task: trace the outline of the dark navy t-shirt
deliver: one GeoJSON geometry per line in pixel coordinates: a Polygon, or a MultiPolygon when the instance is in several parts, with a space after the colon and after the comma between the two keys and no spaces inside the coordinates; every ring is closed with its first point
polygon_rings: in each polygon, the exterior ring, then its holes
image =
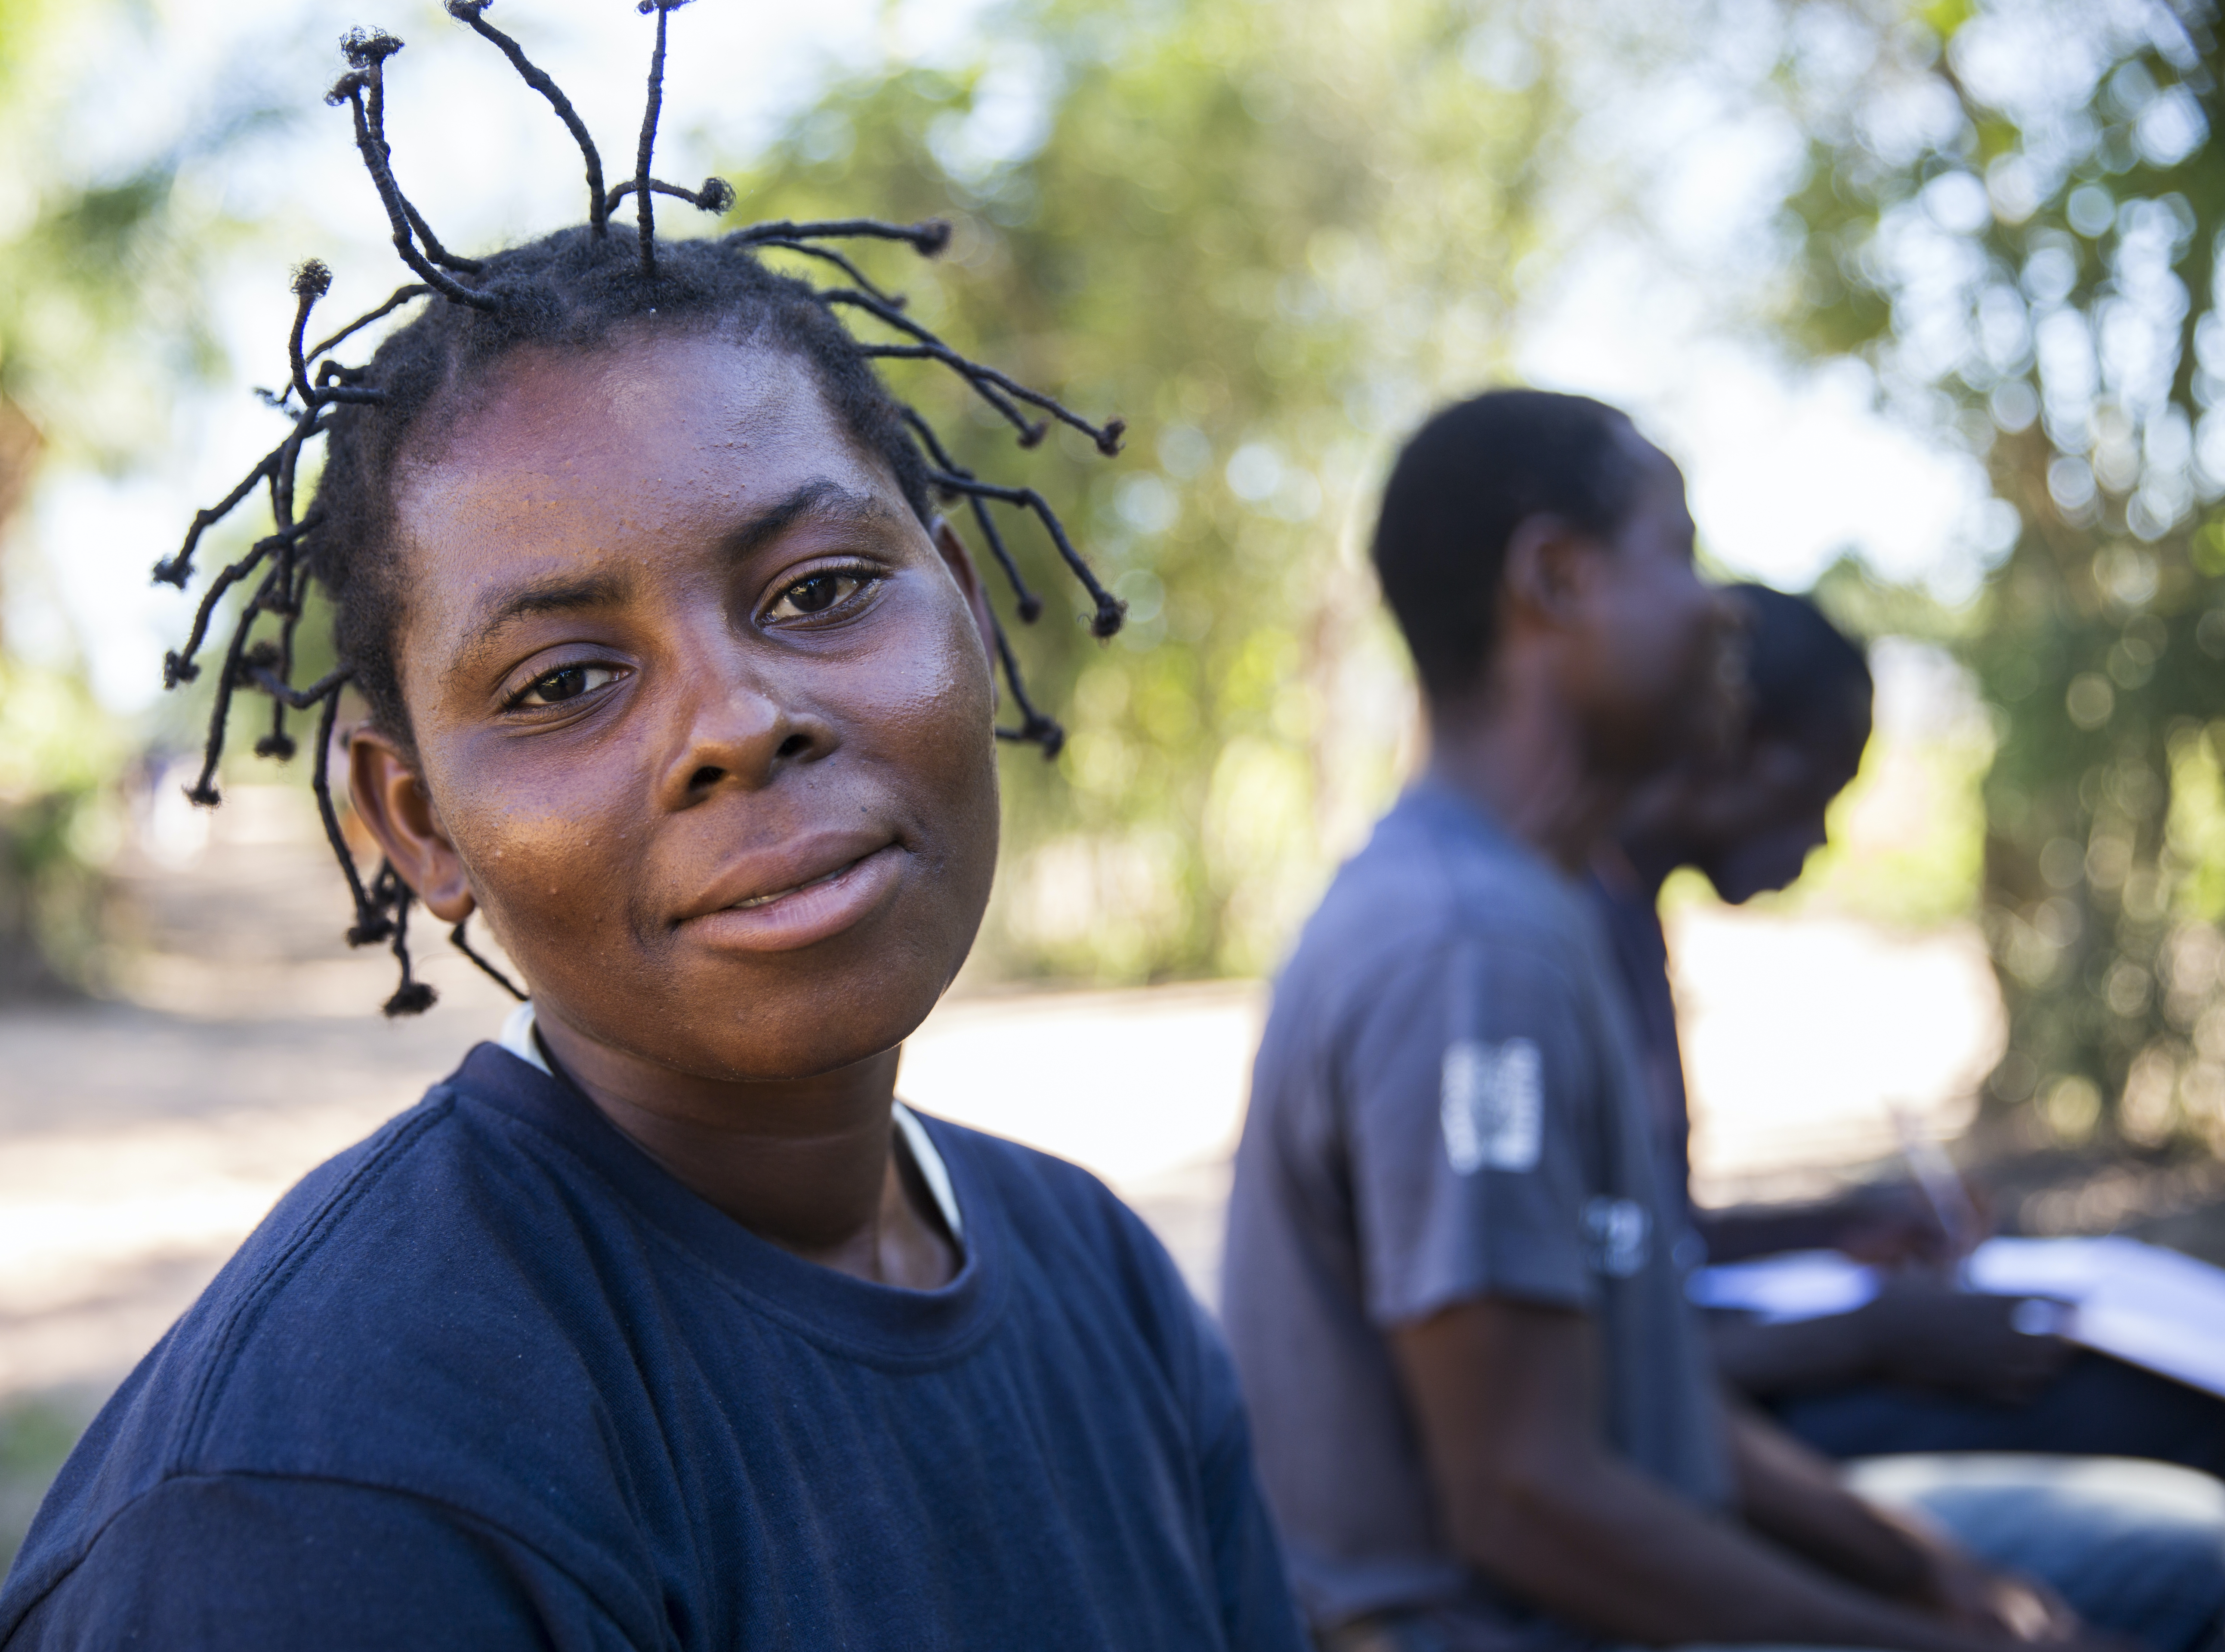
{"type": "Polygon", "coordinates": [[[1633,875],[1618,870],[1594,870],[1584,882],[1624,991],[1644,1075],[1660,1173],[1666,1190],[1689,1204],[1691,1123],[1665,934],[1654,898],[1638,885],[1633,875]]]}
{"type": "Polygon", "coordinates": [[[566,1084],[489,1044],[411,1110],[290,1192],[105,1408],[57,1481],[0,1595],[0,1643],[10,1649],[562,1649],[1299,1648],[1277,1547],[1255,1489],[1245,1423],[1227,1358],[1163,1250],[1136,1218],[1084,1171],[1011,1143],[928,1120],[964,1217],[965,1261],[949,1286],[924,1293],[875,1285],[802,1261],[755,1237],[679,1185],[566,1084]]]}

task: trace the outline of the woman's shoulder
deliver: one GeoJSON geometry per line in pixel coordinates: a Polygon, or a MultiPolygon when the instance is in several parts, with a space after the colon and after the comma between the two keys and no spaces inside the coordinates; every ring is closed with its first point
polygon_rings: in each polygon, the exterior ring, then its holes
{"type": "MultiPolygon", "coordinates": [[[[468,1505],[479,1500],[464,1481],[510,1451],[527,1472],[531,1438],[557,1438],[568,1409],[589,1418],[595,1401],[575,1351],[603,1327],[565,1321],[614,1311],[592,1284],[597,1200],[589,1172],[475,1095],[470,1061],[410,1109],[312,1172],[286,1194],[111,1399],[66,1469],[41,1522],[68,1527],[86,1541],[114,1512],[176,1476],[248,1474],[383,1486],[468,1505]]],[[[512,1059],[483,1045],[472,1058],[512,1059]]]]}
{"type": "Polygon", "coordinates": [[[333,1358],[365,1337],[395,1350],[447,1321],[483,1309],[489,1286],[507,1289],[515,1275],[546,1273],[580,1242],[599,1205],[592,1168],[491,1100],[488,1079],[521,1063],[485,1044],[414,1106],[307,1174],[276,1204],[174,1332],[212,1359],[234,1361],[252,1350],[295,1351],[302,1358],[333,1358]]]}

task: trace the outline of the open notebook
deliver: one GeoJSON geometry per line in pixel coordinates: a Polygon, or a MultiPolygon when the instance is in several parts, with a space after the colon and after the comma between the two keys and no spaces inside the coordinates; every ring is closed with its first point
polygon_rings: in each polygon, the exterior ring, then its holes
{"type": "MultiPolygon", "coordinates": [[[[2072,1341],[2220,1396],[2225,1396],[2225,1271],[2173,1251],[2121,1237],[2046,1239],[1994,1238],[1980,1246],[1964,1266],[1964,1283],[1975,1292],[2045,1299],[2074,1306],[2052,1328],[2072,1341]]],[[[1751,1312],[1771,1322],[1784,1322],[1851,1311],[1869,1301],[1880,1288],[1877,1270],[1829,1251],[1809,1251],[1698,1269],[1687,1282],[1689,1296],[1700,1307],[1751,1312]]]]}

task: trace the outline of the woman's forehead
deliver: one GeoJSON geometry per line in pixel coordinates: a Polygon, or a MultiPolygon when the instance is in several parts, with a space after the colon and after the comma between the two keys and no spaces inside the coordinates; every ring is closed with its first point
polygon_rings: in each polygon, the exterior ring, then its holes
{"type": "Polygon", "coordinates": [[[554,476],[631,472],[645,475],[713,464],[720,470],[782,457],[789,449],[849,446],[809,366],[792,352],[700,332],[614,337],[589,349],[525,346],[500,358],[472,384],[461,389],[412,441],[401,466],[404,497],[439,480],[511,472],[554,476]]]}
{"type": "Polygon", "coordinates": [[[718,542],[779,502],[802,496],[847,499],[854,510],[878,502],[891,515],[910,516],[893,476],[846,434],[807,365],[786,352],[701,335],[680,335],[583,351],[520,351],[499,362],[483,389],[444,423],[438,441],[404,461],[396,497],[396,524],[418,592],[447,585],[450,597],[518,572],[521,565],[648,556],[718,542]]]}

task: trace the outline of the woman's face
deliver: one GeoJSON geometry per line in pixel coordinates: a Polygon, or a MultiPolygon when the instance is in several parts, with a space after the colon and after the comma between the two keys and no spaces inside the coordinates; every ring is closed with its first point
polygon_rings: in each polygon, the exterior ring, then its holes
{"type": "Polygon", "coordinates": [[[358,804],[405,877],[443,921],[482,910],[531,986],[538,1015],[629,1054],[702,1078],[779,1079],[828,1072],[893,1047],[925,1017],[969,950],[992,883],[998,820],[986,613],[970,560],[953,535],[924,529],[884,464],[846,435],[805,364],[789,353],[703,335],[631,333],[589,355],[523,349],[501,361],[455,418],[407,455],[397,482],[397,528],[406,612],[396,639],[397,666],[415,738],[414,764],[382,736],[358,737],[351,775],[358,804]]]}

